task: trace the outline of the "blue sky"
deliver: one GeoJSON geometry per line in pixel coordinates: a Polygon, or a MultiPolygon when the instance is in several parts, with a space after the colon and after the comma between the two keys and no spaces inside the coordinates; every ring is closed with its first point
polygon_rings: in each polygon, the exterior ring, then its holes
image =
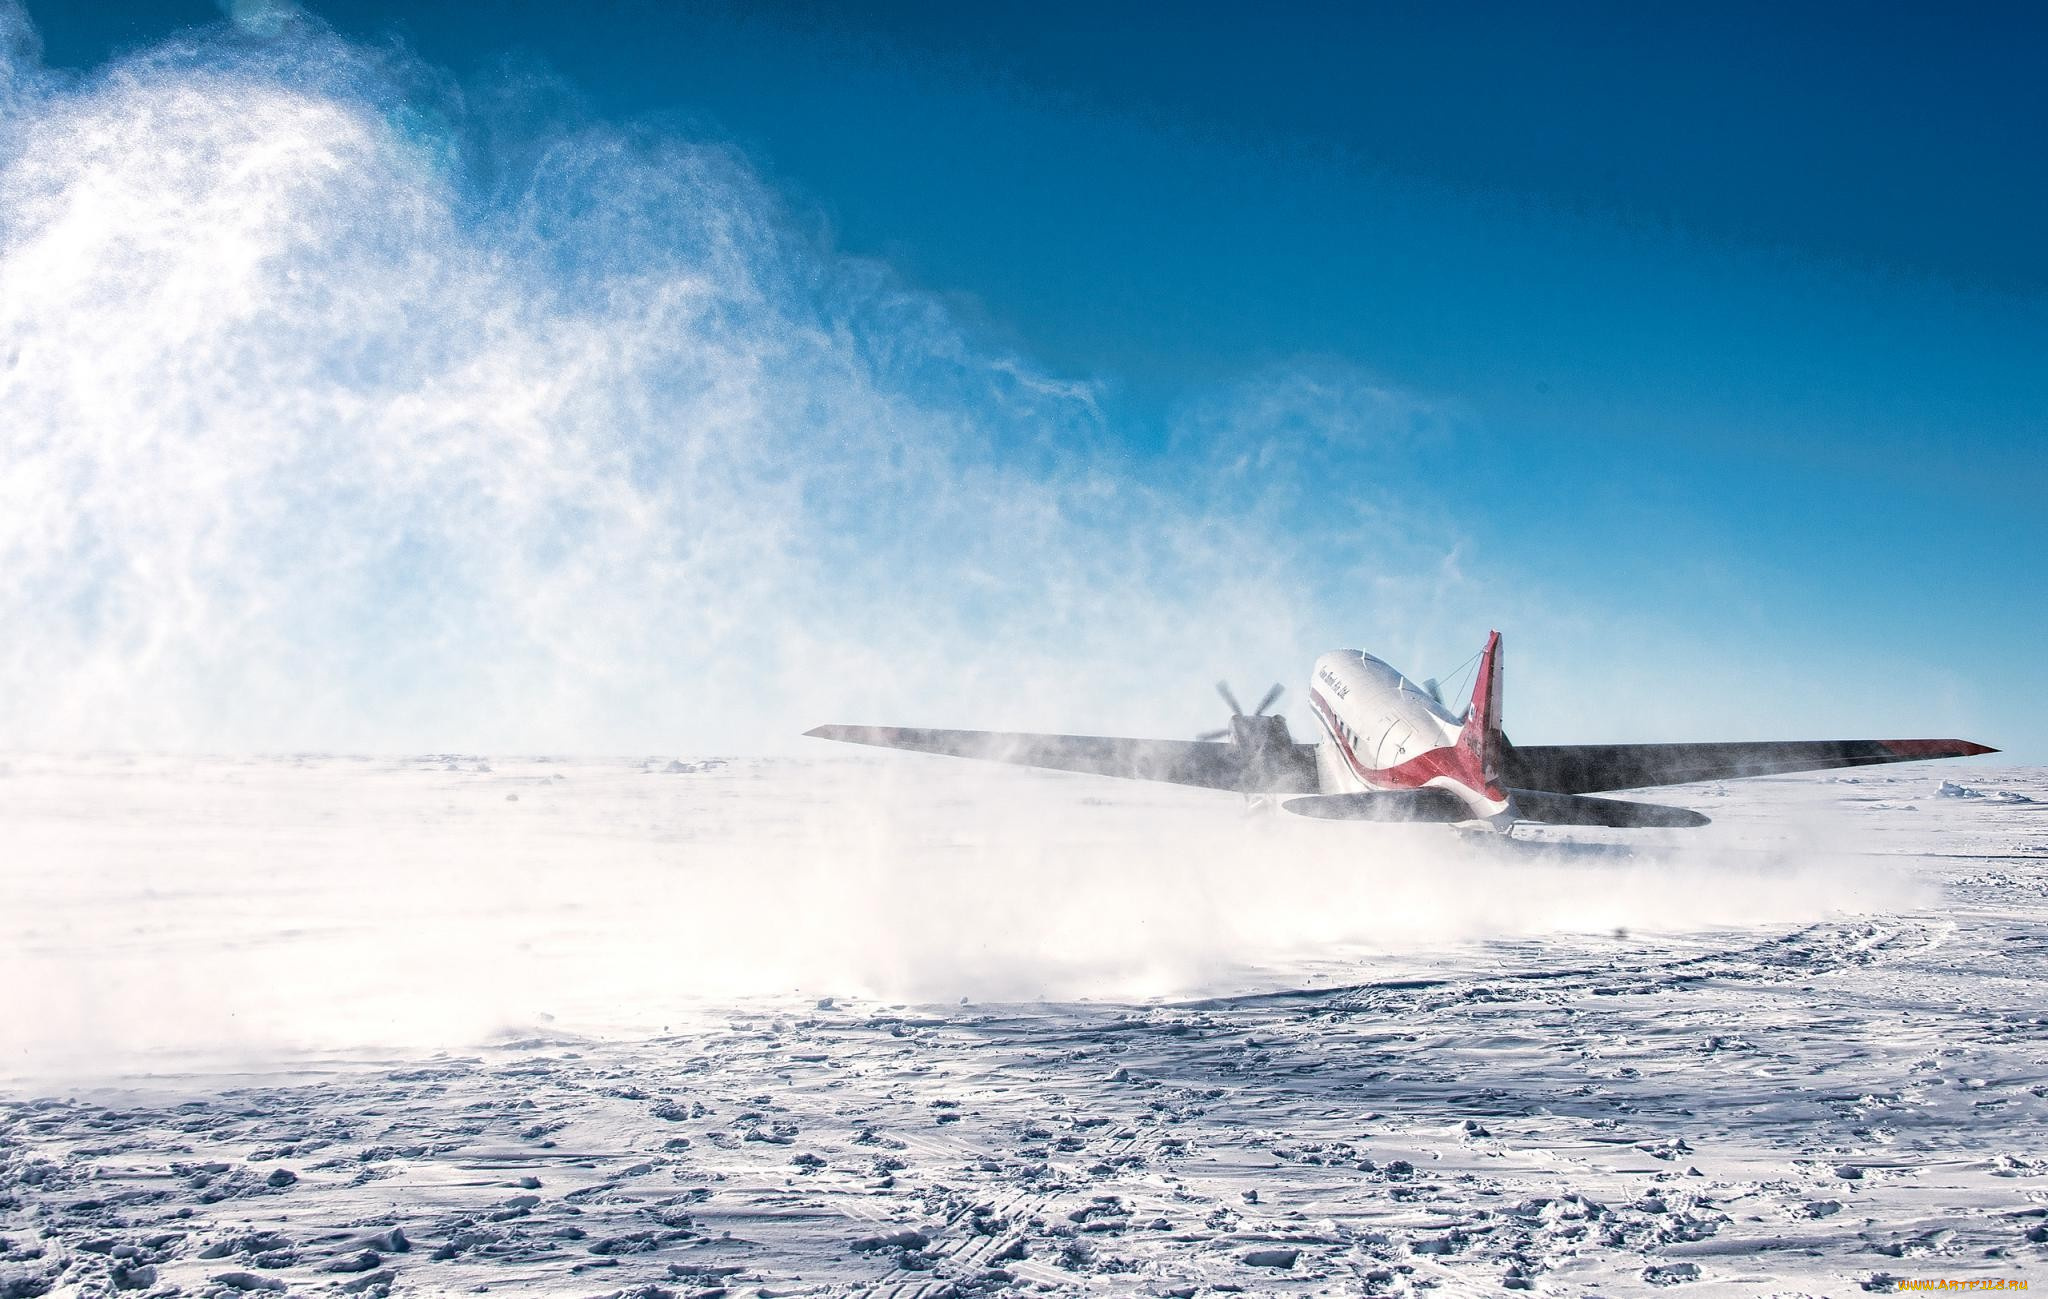
{"type": "MultiPolygon", "coordinates": [[[[1448,411],[1441,433],[1328,464],[1334,501],[1353,479],[1457,523],[1467,562],[1590,593],[1657,630],[1634,645],[1757,663],[1741,732],[1770,731],[1756,700],[1783,685],[1805,696],[1799,722],[1858,734],[1857,693],[1947,681],[1942,709],[1882,713],[2048,760],[2048,718],[2031,665],[2044,636],[2042,557],[2048,536],[2048,185],[2048,78],[2039,74],[2048,16],[2029,7],[1575,5],[1251,8],[943,5],[402,5],[351,0],[310,6],[344,35],[402,43],[465,84],[528,67],[558,75],[576,101],[545,108],[731,142],[837,250],[877,260],[946,303],[982,341],[1096,389],[1109,451],[1143,477],[1176,475],[1176,435],[1213,392],[1280,367],[1365,373],[1448,411]]],[[[84,69],[219,13],[210,5],[31,3],[48,66],[84,69]]],[[[1301,501],[1296,525],[1311,537],[1335,502],[1301,501]]]]}

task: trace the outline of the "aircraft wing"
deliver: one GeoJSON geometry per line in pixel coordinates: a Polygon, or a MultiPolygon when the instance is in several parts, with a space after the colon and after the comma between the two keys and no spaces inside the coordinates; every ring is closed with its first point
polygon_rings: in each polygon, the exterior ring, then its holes
{"type": "Polygon", "coordinates": [[[1292,744],[1253,749],[1231,742],[1184,741],[984,731],[826,725],[805,732],[815,738],[1061,770],[1251,793],[1314,793],[1319,790],[1314,745],[1292,744]]]}
{"type": "Polygon", "coordinates": [[[1503,783],[1520,789],[1565,794],[1578,794],[1827,769],[1993,753],[1997,749],[1957,739],[1899,739],[1813,741],[1588,745],[1511,747],[1503,754],[1503,783]]]}

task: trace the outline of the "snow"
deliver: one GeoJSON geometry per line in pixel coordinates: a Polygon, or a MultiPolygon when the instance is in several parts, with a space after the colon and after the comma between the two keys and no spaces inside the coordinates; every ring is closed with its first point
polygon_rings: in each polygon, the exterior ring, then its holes
{"type": "Polygon", "coordinates": [[[440,754],[416,759],[9,757],[0,771],[0,1294],[200,1293],[981,1294],[1016,1288],[1149,1294],[1494,1292],[1844,1293],[1906,1277],[2026,1278],[2048,1260],[2048,1013],[2038,992],[2048,959],[2048,771],[1971,766],[1964,797],[1928,767],[1730,783],[1661,795],[1716,817],[1707,831],[1661,835],[1536,833],[1529,843],[1466,843],[1447,833],[1254,817],[1218,795],[916,760],[568,760],[440,754]]]}

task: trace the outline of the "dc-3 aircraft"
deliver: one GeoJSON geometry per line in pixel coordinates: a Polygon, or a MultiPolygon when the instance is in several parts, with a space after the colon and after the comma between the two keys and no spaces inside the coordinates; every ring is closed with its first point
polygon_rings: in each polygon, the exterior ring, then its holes
{"type": "Polygon", "coordinates": [[[1959,739],[1922,739],[1515,746],[1501,733],[1501,638],[1496,630],[1482,651],[1470,704],[1461,715],[1446,708],[1433,680],[1419,687],[1380,659],[1349,649],[1324,654],[1314,664],[1308,699],[1324,738],[1314,744],[1295,742],[1283,718],[1267,712],[1283,691],[1277,683],[1248,715],[1222,682],[1217,688],[1232,711],[1229,729],[1190,741],[952,730],[824,725],[805,733],[811,737],[1061,770],[1199,786],[1279,800],[1290,813],[1331,819],[1448,823],[1464,829],[1508,832],[1518,822],[1619,827],[1693,827],[1709,819],[1687,808],[1598,797],[1603,792],[1834,768],[1986,754],[1996,749],[1959,739]]]}

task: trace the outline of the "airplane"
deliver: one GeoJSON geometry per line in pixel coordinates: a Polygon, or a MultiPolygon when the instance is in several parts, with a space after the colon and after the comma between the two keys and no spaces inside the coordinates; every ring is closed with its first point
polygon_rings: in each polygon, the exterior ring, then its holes
{"type": "Polygon", "coordinates": [[[1292,814],[1338,820],[1445,823],[1467,831],[1511,832],[1518,822],[1643,829],[1705,826],[1710,818],[1688,808],[1594,796],[1615,791],[1778,774],[1994,753],[1997,749],[1957,739],[1920,739],[1516,746],[1501,731],[1501,636],[1494,630],[1481,653],[1470,703],[1461,715],[1450,712],[1433,680],[1419,686],[1382,660],[1353,649],[1324,654],[1313,663],[1308,701],[1323,736],[1316,744],[1294,741],[1284,718],[1267,712],[1284,691],[1277,683],[1248,715],[1223,682],[1217,688],[1232,711],[1229,728],[1189,741],[824,724],[805,733],[808,737],[1059,770],[1236,791],[1256,800],[1277,800],[1292,814]]]}

